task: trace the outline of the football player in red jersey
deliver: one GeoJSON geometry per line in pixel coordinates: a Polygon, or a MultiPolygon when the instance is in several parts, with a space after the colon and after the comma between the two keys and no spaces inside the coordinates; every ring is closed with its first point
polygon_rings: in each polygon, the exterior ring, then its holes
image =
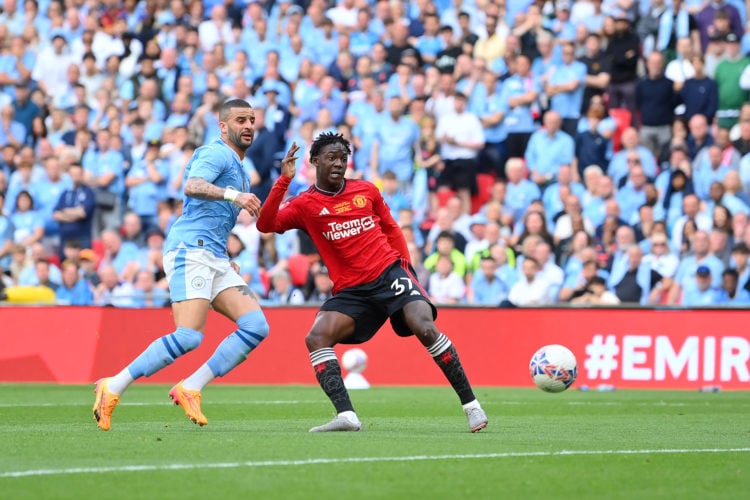
{"type": "Polygon", "coordinates": [[[313,240],[334,283],[333,296],[324,302],[306,339],[311,361],[319,383],[337,411],[337,416],[326,424],[312,428],[311,432],[340,431],[359,431],[361,425],[350,400],[333,347],[336,343],[359,344],[370,340],[389,317],[394,331],[401,337],[416,335],[441,369],[459,397],[473,433],[487,426],[487,417],[475,396],[452,343],[434,324],[438,312],[414,276],[405,239],[376,186],[368,181],[345,179],[348,156],[351,152],[349,142],[340,134],[322,133],[313,142],[310,149],[310,163],[316,168],[316,181],[308,190],[281,203],[295,172],[294,156],[300,148],[294,143],[282,163],[281,172],[261,210],[257,223],[259,231],[281,233],[295,228],[304,230],[313,240]]]}

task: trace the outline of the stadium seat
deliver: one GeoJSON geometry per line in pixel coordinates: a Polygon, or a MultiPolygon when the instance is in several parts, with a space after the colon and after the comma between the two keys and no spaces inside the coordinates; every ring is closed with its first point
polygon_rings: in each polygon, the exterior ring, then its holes
{"type": "Polygon", "coordinates": [[[271,286],[271,279],[268,270],[264,268],[260,268],[260,280],[264,288],[265,292],[264,296],[267,296],[270,290],[271,286]]]}
{"type": "Polygon", "coordinates": [[[448,200],[456,195],[456,191],[448,189],[438,190],[437,192],[438,206],[443,207],[447,205],[448,200]]]}
{"type": "Polygon", "coordinates": [[[101,239],[97,239],[92,241],[92,249],[96,254],[98,258],[98,261],[102,259],[105,253],[105,251],[102,240],[101,239]]]}
{"type": "Polygon", "coordinates": [[[306,284],[308,280],[308,276],[310,265],[310,260],[305,254],[296,254],[291,256],[287,260],[287,264],[293,285],[298,286],[302,286],[306,284]]]}
{"type": "Polygon", "coordinates": [[[471,210],[472,214],[477,213],[486,202],[490,199],[492,186],[494,185],[495,180],[495,176],[491,174],[481,173],[477,175],[477,183],[478,191],[476,195],[472,197],[472,205],[471,210]]]}
{"type": "Polygon", "coordinates": [[[621,135],[625,129],[631,126],[632,120],[632,114],[628,109],[622,108],[614,108],[609,110],[610,115],[616,123],[616,129],[612,138],[612,142],[615,153],[616,152],[620,151],[622,147],[621,140],[621,135]]]}

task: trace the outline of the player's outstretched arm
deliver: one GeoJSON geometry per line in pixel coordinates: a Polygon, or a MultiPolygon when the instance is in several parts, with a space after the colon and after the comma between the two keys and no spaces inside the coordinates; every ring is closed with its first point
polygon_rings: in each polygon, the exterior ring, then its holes
{"type": "Polygon", "coordinates": [[[282,161],[281,168],[281,176],[277,179],[264,203],[259,215],[256,225],[259,231],[266,233],[277,232],[277,218],[279,211],[279,207],[282,201],[292,179],[296,173],[296,167],[295,163],[298,157],[296,155],[300,148],[296,143],[293,143],[282,161]]]}
{"type": "Polygon", "coordinates": [[[259,212],[261,203],[257,196],[251,193],[243,193],[231,188],[223,188],[215,185],[200,177],[190,177],[185,184],[184,192],[186,196],[204,200],[227,201],[247,210],[250,214],[257,216],[259,212]]]}

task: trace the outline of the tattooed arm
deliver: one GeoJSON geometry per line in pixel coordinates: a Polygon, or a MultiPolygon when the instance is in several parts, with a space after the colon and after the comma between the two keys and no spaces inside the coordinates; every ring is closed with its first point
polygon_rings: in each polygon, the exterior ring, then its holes
{"type": "Polygon", "coordinates": [[[248,193],[238,193],[234,191],[236,195],[232,201],[227,196],[229,189],[219,187],[199,177],[189,177],[185,183],[184,192],[186,196],[204,200],[229,201],[246,210],[252,215],[257,216],[260,209],[260,201],[255,194],[248,193]]]}
{"type": "Polygon", "coordinates": [[[202,178],[196,177],[189,177],[185,183],[184,192],[186,196],[188,196],[199,199],[208,200],[224,200],[224,195],[225,189],[217,186],[209,182],[202,178]]]}

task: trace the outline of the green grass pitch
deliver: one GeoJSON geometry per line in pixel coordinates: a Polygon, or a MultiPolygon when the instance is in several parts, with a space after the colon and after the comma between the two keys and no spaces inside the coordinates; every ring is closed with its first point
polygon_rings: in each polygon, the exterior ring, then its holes
{"type": "Polygon", "coordinates": [[[319,387],[212,385],[205,389],[203,407],[210,424],[202,429],[188,421],[181,410],[168,400],[166,386],[137,384],[130,388],[114,413],[112,431],[101,432],[92,420],[93,386],[19,385],[0,385],[0,499],[32,498],[175,499],[281,499],[294,498],[475,499],[558,498],[625,499],[678,498],[682,499],[743,498],[750,489],[750,392],[629,391],[544,393],[535,389],[478,388],[476,392],[491,420],[487,429],[471,435],[456,397],[448,387],[379,387],[351,393],[365,429],[358,433],[310,434],[308,429],[329,419],[334,412],[319,387]]]}

